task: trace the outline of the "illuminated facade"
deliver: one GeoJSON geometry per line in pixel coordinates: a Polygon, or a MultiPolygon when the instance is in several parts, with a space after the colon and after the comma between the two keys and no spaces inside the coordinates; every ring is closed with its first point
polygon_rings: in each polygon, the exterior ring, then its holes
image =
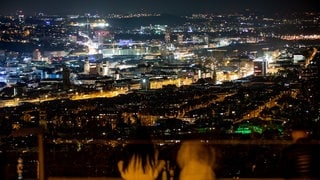
{"type": "Polygon", "coordinates": [[[32,55],[34,60],[41,60],[41,56],[42,58],[41,53],[39,49],[36,49],[34,50],[32,55]]]}
{"type": "Polygon", "coordinates": [[[149,77],[144,77],[142,78],[141,79],[141,89],[144,90],[150,90],[150,81],[149,77]]]}
{"type": "Polygon", "coordinates": [[[84,74],[89,74],[90,72],[90,64],[88,58],[86,58],[84,64],[84,74]]]}
{"type": "Polygon", "coordinates": [[[267,72],[267,63],[266,59],[256,59],[253,61],[254,67],[254,76],[265,76],[267,72]]]}
{"type": "Polygon", "coordinates": [[[25,16],[22,10],[17,10],[16,13],[17,19],[18,17],[19,22],[23,22],[25,18],[25,16]]]}

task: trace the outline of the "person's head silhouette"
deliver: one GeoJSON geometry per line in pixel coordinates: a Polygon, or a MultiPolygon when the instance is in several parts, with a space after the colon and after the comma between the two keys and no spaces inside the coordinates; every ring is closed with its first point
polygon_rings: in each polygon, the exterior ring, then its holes
{"type": "Polygon", "coordinates": [[[118,169],[123,179],[132,180],[151,180],[156,179],[165,164],[164,161],[158,161],[158,152],[153,143],[148,131],[147,127],[138,127],[129,139],[128,145],[127,143],[123,152],[123,158],[118,163],[118,169]]]}
{"type": "Polygon", "coordinates": [[[203,143],[198,140],[190,140],[182,142],[182,143],[178,152],[177,158],[177,162],[181,170],[179,178],[181,180],[195,180],[193,179],[202,180],[211,180],[215,179],[214,167],[215,163],[215,153],[214,149],[207,144],[203,143]]]}

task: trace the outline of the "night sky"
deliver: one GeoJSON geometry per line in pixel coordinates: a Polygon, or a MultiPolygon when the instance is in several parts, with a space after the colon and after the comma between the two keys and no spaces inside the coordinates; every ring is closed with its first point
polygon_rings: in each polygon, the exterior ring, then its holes
{"type": "Polygon", "coordinates": [[[110,13],[125,13],[150,12],[176,14],[207,13],[217,13],[240,12],[246,9],[254,10],[258,12],[267,13],[288,13],[298,11],[308,11],[319,12],[319,0],[50,0],[1,0],[0,4],[0,14],[5,15],[13,14],[16,10],[21,9],[26,14],[32,15],[36,12],[42,12],[48,14],[68,14],[97,13],[103,14],[110,13]]]}

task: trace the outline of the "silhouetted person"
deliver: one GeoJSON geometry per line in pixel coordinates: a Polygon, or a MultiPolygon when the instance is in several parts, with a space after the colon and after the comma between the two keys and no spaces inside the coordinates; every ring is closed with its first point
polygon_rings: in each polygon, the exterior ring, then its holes
{"type": "Polygon", "coordinates": [[[308,129],[303,126],[305,125],[295,125],[292,129],[291,136],[294,144],[291,144],[283,150],[282,165],[284,178],[289,179],[317,180],[320,180],[320,151],[319,144],[316,143],[310,138],[308,129]]]}
{"type": "Polygon", "coordinates": [[[202,143],[198,140],[187,140],[181,143],[181,145],[177,155],[177,162],[181,170],[179,176],[179,180],[214,180],[216,179],[214,171],[215,159],[215,152],[213,148],[206,144],[202,143]]]}
{"type": "Polygon", "coordinates": [[[0,180],[9,180],[13,178],[12,176],[12,172],[10,168],[8,156],[7,152],[5,150],[1,150],[0,148],[0,180]]]}
{"type": "Polygon", "coordinates": [[[146,128],[142,127],[138,127],[134,135],[134,138],[126,145],[123,153],[123,157],[118,163],[118,169],[120,173],[122,178],[126,180],[156,180],[165,165],[165,161],[158,159],[159,153],[152,142],[149,136],[146,128]]]}
{"type": "Polygon", "coordinates": [[[0,179],[5,179],[6,177],[6,169],[7,163],[6,156],[2,150],[0,148],[0,179]]]}

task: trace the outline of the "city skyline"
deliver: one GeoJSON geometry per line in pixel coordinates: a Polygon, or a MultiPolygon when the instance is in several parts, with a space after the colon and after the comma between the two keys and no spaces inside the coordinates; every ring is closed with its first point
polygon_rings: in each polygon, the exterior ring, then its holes
{"type": "Polygon", "coordinates": [[[179,0],[171,1],[167,0],[159,1],[137,0],[133,1],[127,0],[110,0],[106,1],[94,0],[90,1],[80,0],[68,1],[58,0],[54,1],[34,0],[28,1],[10,0],[3,0],[0,9],[1,15],[9,15],[13,14],[18,10],[22,10],[25,14],[29,14],[31,15],[37,12],[41,12],[49,14],[70,14],[93,13],[103,14],[106,13],[131,13],[144,12],[148,13],[152,12],[157,13],[165,13],[181,15],[181,14],[202,13],[221,13],[240,12],[249,9],[253,11],[269,14],[276,13],[309,12],[319,12],[319,8],[316,0],[310,0],[306,1],[302,0],[296,0],[292,1],[288,0],[276,1],[277,0],[265,1],[239,0],[238,1],[230,0],[203,0],[199,1],[191,0],[179,0]]]}
{"type": "MultiPolygon", "coordinates": [[[[125,150],[127,145],[145,144],[144,138],[135,139],[137,132],[147,133],[160,160],[166,163],[165,168],[159,169],[159,178],[149,171],[145,171],[156,179],[179,179],[184,170],[178,163],[180,148],[184,141],[191,139],[200,142],[213,149],[215,164],[213,168],[215,179],[284,179],[287,166],[284,162],[292,162],[283,158],[293,141],[291,131],[297,127],[303,128],[308,136],[302,143],[319,153],[320,143],[320,93],[318,85],[320,74],[320,12],[315,0],[197,0],[65,0],[48,1],[44,0],[1,0],[0,13],[0,180],[25,179],[33,180],[60,179],[121,179],[123,172],[118,168],[127,154],[134,153],[125,150]]],[[[301,153],[304,159],[296,165],[303,172],[311,172],[311,159],[319,163],[320,157],[301,153]]]]}

